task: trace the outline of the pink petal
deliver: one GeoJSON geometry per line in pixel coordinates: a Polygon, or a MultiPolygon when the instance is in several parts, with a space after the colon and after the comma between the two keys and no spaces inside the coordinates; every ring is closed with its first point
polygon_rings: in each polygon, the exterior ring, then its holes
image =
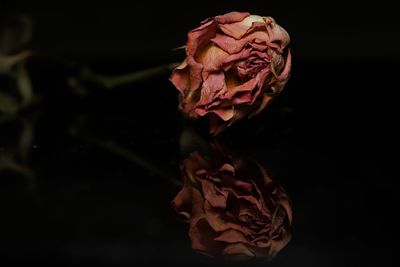
{"type": "Polygon", "coordinates": [[[201,92],[200,100],[198,102],[196,106],[198,109],[206,111],[208,109],[208,105],[212,104],[216,97],[220,92],[224,92],[227,90],[225,82],[225,76],[223,72],[219,72],[215,73],[210,73],[207,79],[204,81],[203,86],[201,92]]]}
{"type": "Polygon", "coordinates": [[[238,22],[233,23],[219,24],[219,27],[225,34],[230,36],[236,39],[241,39],[248,31],[253,26],[254,22],[258,21],[262,21],[262,17],[258,16],[251,15],[246,17],[242,20],[238,22]]]}
{"type": "Polygon", "coordinates": [[[190,87],[190,80],[187,61],[186,58],[179,66],[174,69],[170,78],[170,80],[174,85],[182,94],[184,90],[185,90],[190,87]]]}
{"type": "Polygon", "coordinates": [[[230,12],[223,15],[216,16],[214,19],[219,23],[222,24],[239,22],[246,18],[246,17],[250,16],[250,13],[246,12],[239,12],[233,11],[235,12],[230,12]]]}
{"type": "Polygon", "coordinates": [[[188,33],[188,40],[186,50],[187,55],[195,56],[200,52],[199,50],[209,43],[209,42],[215,35],[217,30],[217,26],[216,22],[212,21],[208,21],[208,22],[193,30],[188,33]]]}
{"type": "Polygon", "coordinates": [[[203,68],[201,64],[197,63],[192,56],[188,56],[186,60],[187,62],[187,66],[185,70],[181,70],[175,71],[172,77],[172,81],[180,86],[179,90],[182,94],[180,105],[180,109],[192,117],[196,117],[198,115],[194,111],[195,106],[199,99],[199,95],[198,91],[203,80],[202,77],[202,72],[203,68]],[[184,86],[186,87],[182,90],[180,88],[184,86]],[[189,69],[189,71],[186,70],[189,69]]]}
{"type": "Polygon", "coordinates": [[[290,37],[288,33],[279,25],[274,21],[267,27],[267,31],[269,36],[269,44],[271,47],[278,48],[281,52],[288,45],[290,41],[290,37]]]}
{"type": "Polygon", "coordinates": [[[192,203],[191,212],[191,223],[194,224],[195,224],[200,220],[206,217],[203,206],[204,204],[204,199],[200,191],[192,186],[191,187],[192,193],[191,191],[192,196],[191,205],[192,203]]]}
{"type": "Polygon", "coordinates": [[[196,152],[191,153],[188,159],[183,160],[182,164],[185,171],[186,172],[191,176],[194,171],[197,175],[198,170],[211,168],[210,167],[210,163],[208,159],[206,159],[202,156],[200,154],[198,151],[194,151],[196,152]]]}
{"type": "Polygon", "coordinates": [[[191,217],[191,200],[192,202],[191,188],[186,182],[184,186],[181,190],[175,197],[173,201],[173,204],[178,212],[184,216],[188,219],[192,218],[191,217]]]}
{"type": "Polygon", "coordinates": [[[246,235],[251,235],[252,230],[242,225],[237,223],[237,219],[227,212],[223,212],[223,210],[214,208],[207,202],[206,203],[205,201],[204,206],[205,215],[207,219],[207,221],[213,230],[217,232],[221,232],[226,231],[230,229],[234,229],[245,234],[246,235]]]}
{"type": "MultiPolygon", "coordinates": [[[[261,75],[257,75],[255,78],[251,79],[248,81],[235,87],[229,89],[227,93],[223,96],[223,99],[232,100],[233,103],[235,104],[244,103],[239,96],[239,98],[236,98],[236,95],[243,92],[251,92],[257,85],[259,81],[260,77],[259,76],[261,75]]],[[[247,101],[249,99],[247,98],[243,98],[247,101]]]]}
{"type": "Polygon", "coordinates": [[[216,238],[213,240],[229,243],[238,243],[251,244],[247,240],[243,233],[240,232],[236,230],[230,229],[226,231],[225,231],[220,235],[216,238]]]}
{"type": "Polygon", "coordinates": [[[209,203],[212,207],[217,208],[225,209],[226,208],[227,194],[221,194],[216,191],[215,186],[214,184],[206,180],[202,180],[202,186],[204,197],[209,203]]]}
{"type": "Polygon", "coordinates": [[[245,60],[250,56],[251,50],[249,49],[245,49],[235,54],[232,54],[228,56],[222,61],[221,66],[224,70],[225,71],[226,71],[235,63],[241,60],[245,60]]]}
{"type": "Polygon", "coordinates": [[[279,75],[278,78],[279,81],[283,81],[288,79],[290,75],[291,67],[292,64],[291,59],[291,51],[292,50],[288,49],[288,52],[284,69],[283,70],[279,75]]]}
{"type": "Polygon", "coordinates": [[[236,112],[231,108],[223,108],[208,110],[207,111],[202,109],[197,108],[196,111],[200,116],[203,116],[209,113],[213,113],[215,114],[224,121],[228,121],[229,120],[234,116],[234,112],[236,112]]]}
{"type": "Polygon", "coordinates": [[[232,164],[225,163],[220,169],[219,171],[226,171],[232,173],[234,176],[235,170],[234,166],[230,165],[232,164]]]}
{"type": "Polygon", "coordinates": [[[224,60],[228,55],[225,51],[220,48],[212,43],[211,43],[202,49],[202,50],[198,55],[196,61],[203,65],[203,72],[202,74],[203,80],[207,80],[208,76],[210,72],[216,72],[220,71],[220,67],[222,63],[224,60]]]}
{"type": "MultiPolygon", "coordinates": [[[[225,255],[229,256],[234,255],[241,255],[249,257],[254,257],[255,255],[253,251],[249,249],[249,247],[244,244],[240,243],[235,243],[237,244],[232,244],[228,246],[224,249],[222,253],[225,255]]],[[[245,257],[244,259],[246,259],[245,257]]]]}
{"type": "Polygon", "coordinates": [[[267,44],[268,40],[269,42],[269,37],[267,32],[265,31],[257,31],[255,32],[250,34],[240,39],[236,39],[230,36],[222,34],[216,34],[215,37],[210,40],[217,45],[222,49],[230,54],[234,54],[239,52],[244,49],[245,46],[256,41],[259,43],[263,43],[267,44]]]}
{"type": "Polygon", "coordinates": [[[202,79],[202,75],[201,75],[203,68],[202,64],[196,62],[192,56],[188,56],[187,59],[188,64],[190,71],[190,85],[189,89],[192,90],[197,90],[200,86],[203,80],[202,79]]]}
{"type": "Polygon", "coordinates": [[[200,220],[195,223],[197,224],[192,224],[189,230],[189,236],[192,242],[192,249],[210,256],[220,253],[219,252],[222,248],[221,243],[214,240],[217,235],[211,227],[210,227],[205,219],[200,220]]]}

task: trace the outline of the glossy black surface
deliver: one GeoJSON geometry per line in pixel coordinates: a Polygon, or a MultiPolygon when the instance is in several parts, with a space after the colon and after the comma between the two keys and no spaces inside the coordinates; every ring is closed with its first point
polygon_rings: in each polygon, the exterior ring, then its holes
{"type": "MultiPolygon", "coordinates": [[[[180,150],[180,136],[189,126],[209,141],[205,124],[184,121],[177,109],[177,93],[165,75],[145,82],[108,91],[93,87],[89,98],[80,98],[67,91],[59,81],[70,73],[53,62],[32,62],[32,73],[37,72],[36,88],[41,88],[44,97],[42,104],[22,113],[19,118],[1,125],[1,153],[7,153],[18,140],[22,123],[33,122],[33,139],[28,152],[27,166],[33,170],[35,177],[27,178],[12,171],[1,170],[1,247],[2,261],[6,263],[96,264],[141,264],[164,263],[206,265],[218,263],[192,251],[187,233],[188,227],[175,212],[171,204],[173,198],[180,189],[179,163],[184,157],[180,150]],[[138,157],[147,161],[155,171],[151,172],[137,162],[138,157]],[[49,69],[56,70],[53,78],[40,77],[49,69]]],[[[391,77],[390,67],[383,71],[379,68],[383,63],[368,65],[305,63],[295,63],[292,78],[284,93],[255,120],[241,123],[220,136],[218,140],[237,153],[253,157],[269,169],[274,177],[282,183],[292,201],[294,217],[291,242],[269,265],[275,266],[298,265],[316,266],[325,265],[336,266],[369,263],[395,265],[395,253],[398,249],[398,220],[395,216],[398,199],[395,170],[395,158],[388,154],[393,148],[395,137],[393,124],[398,114],[393,96],[377,93],[392,88],[389,80],[367,80],[371,76],[391,77]]],[[[266,263],[261,260],[252,262],[263,267],[266,263]]]]}
{"type": "MultiPolygon", "coordinates": [[[[399,118],[398,91],[398,41],[396,11],[383,0],[376,4],[338,3],[316,5],[299,3],[292,6],[280,1],[265,7],[265,1],[251,2],[230,1],[204,5],[181,12],[181,4],[165,2],[154,10],[154,3],[131,1],[131,5],[99,4],[96,10],[89,4],[80,6],[66,1],[43,7],[31,1],[14,1],[0,11],[1,16],[23,11],[31,15],[36,23],[32,47],[40,52],[28,61],[27,66],[38,102],[0,124],[0,266],[21,264],[61,266],[90,265],[118,265],[277,266],[398,266],[399,236],[398,202],[398,136],[397,126],[399,118]],[[213,141],[207,132],[207,122],[189,122],[178,111],[178,91],[168,82],[168,72],[146,81],[109,90],[91,83],[82,84],[85,90],[71,89],[71,78],[80,74],[74,61],[86,64],[98,73],[111,74],[124,73],[181,60],[184,55],[170,50],[185,41],[187,31],[204,18],[236,9],[274,16],[292,34],[293,60],[292,78],[283,93],[255,119],[239,123],[218,137],[218,141],[237,154],[257,160],[286,190],[293,208],[292,241],[271,261],[262,259],[241,263],[211,259],[192,251],[188,232],[189,226],[175,210],[171,202],[182,187],[181,162],[191,148],[182,139],[183,132],[194,131],[206,144],[213,141]]],[[[10,79],[0,75],[0,91],[14,94],[10,79]]]]}

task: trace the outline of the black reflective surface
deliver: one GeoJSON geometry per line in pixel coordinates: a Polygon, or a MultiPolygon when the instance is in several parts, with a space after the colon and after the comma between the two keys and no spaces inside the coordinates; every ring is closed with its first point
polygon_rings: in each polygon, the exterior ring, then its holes
{"type": "MultiPolygon", "coordinates": [[[[181,188],[180,161],[185,158],[181,133],[190,128],[207,141],[211,141],[204,124],[185,121],[177,110],[177,93],[165,75],[138,84],[125,86],[111,91],[93,87],[89,97],[78,97],[69,91],[61,81],[70,75],[69,71],[53,62],[33,62],[29,65],[35,78],[34,82],[44,100],[36,106],[24,111],[17,118],[1,123],[1,253],[3,263],[47,263],[59,265],[88,264],[172,264],[219,265],[221,261],[207,258],[192,251],[188,231],[189,227],[176,212],[171,202],[181,188]],[[22,153],[18,148],[23,136],[28,143],[22,153]],[[55,73],[52,77],[41,76],[50,69],[55,73]]],[[[298,62],[294,67],[291,81],[283,94],[256,119],[239,124],[217,138],[237,154],[256,158],[284,187],[291,200],[293,211],[292,240],[272,261],[256,260],[246,264],[279,266],[294,265],[320,266],[363,265],[367,263],[395,265],[399,222],[395,215],[398,201],[395,157],[390,154],[395,148],[396,137],[394,127],[398,112],[390,79],[373,79],[368,77],[393,77],[389,62],[377,62],[373,64],[329,64],[315,62],[311,64],[298,62]]]]}
{"type": "MultiPolygon", "coordinates": [[[[345,1],[318,4],[256,1],[201,1],[194,7],[182,6],[181,1],[170,1],[155,5],[154,1],[98,4],[64,1],[42,6],[36,1],[15,0],[3,5],[0,12],[0,266],[19,265],[82,266],[95,265],[161,266],[165,265],[236,266],[398,266],[399,236],[398,202],[398,123],[399,119],[398,90],[399,57],[396,10],[384,1],[370,4],[345,1]],[[186,119],[178,111],[178,92],[168,80],[169,72],[162,72],[152,79],[108,89],[82,77],[92,72],[110,75],[121,74],[182,60],[184,56],[180,51],[170,51],[186,42],[186,32],[204,18],[233,10],[246,11],[256,14],[273,16],[290,33],[293,52],[293,73],[283,93],[256,118],[238,123],[215,139],[208,134],[206,121],[193,122],[186,119]],[[184,160],[194,151],[207,155],[210,144],[222,144],[236,158],[245,158],[266,170],[269,177],[283,188],[289,198],[292,215],[290,230],[291,241],[283,245],[273,259],[263,257],[244,262],[226,261],[220,257],[221,247],[211,253],[218,258],[204,257],[194,246],[189,224],[174,201],[185,182],[184,160]],[[4,61],[4,55],[16,54],[28,48],[34,52],[27,62],[10,68],[4,61]],[[10,25],[18,34],[3,34],[10,25]],[[27,14],[14,21],[12,15],[27,14]]],[[[269,216],[256,214],[252,220],[242,217],[239,224],[248,221],[268,227],[269,216]]],[[[223,211],[235,213],[234,205],[229,204],[223,211]]],[[[255,179],[245,174],[246,182],[255,179]]],[[[228,185],[220,191],[232,190],[228,185]]]]}

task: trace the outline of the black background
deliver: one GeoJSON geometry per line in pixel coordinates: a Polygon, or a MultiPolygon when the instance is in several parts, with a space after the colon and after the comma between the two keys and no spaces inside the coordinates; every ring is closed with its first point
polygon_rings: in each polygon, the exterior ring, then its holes
{"type": "Polygon", "coordinates": [[[315,1],[201,1],[114,1],[110,2],[76,1],[63,0],[50,3],[27,1],[7,1],[1,12],[6,13],[10,10],[32,14],[36,21],[36,34],[34,42],[35,46],[54,52],[66,54],[78,57],[97,59],[122,59],[159,61],[168,57],[171,48],[184,45],[187,31],[197,26],[200,20],[217,14],[221,14],[236,10],[274,17],[291,35],[293,49],[297,60],[337,61],[341,60],[350,61],[392,60],[399,58],[398,13],[392,1],[345,1],[341,0],[315,3],[315,1]]]}
{"type": "MultiPolygon", "coordinates": [[[[3,17],[16,12],[22,12],[32,16],[36,25],[32,45],[35,50],[88,64],[94,69],[110,74],[130,71],[183,59],[184,54],[170,50],[185,43],[187,32],[205,18],[235,10],[274,17],[291,35],[294,65],[290,82],[281,96],[256,119],[238,124],[218,139],[237,152],[257,158],[286,188],[294,204],[293,241],[271,262],[257,261],[245,264],[280,266],[336,266],[397,265],[398,237],[397,203],[398,157],[396,128],[398,123],[398,92],[399,27],[397,10],[388,0],[361,4],[348,1],[338,1],[314,3],[278,1],[171,1],[160,3],[153,1],[114,1],[106,3],[60,1],[40,5],[34,1],[14,1],[6,4],[0,11],[3,17]]],[[[70,265],[83,264],[129,265],[176,264],[208,265],[222,264],[191,252],[187,226],[173,210],[171,200],[180,189],[169,179],[150,173],[133,162],[96,145],[91,138],[71,137],[69,129],[84,117],[86,130],[102,140],[113,140],[126,149],[140,155],[179,179],[179,162],[183,157],[179,149],[179,137],[190,123],[183,120],[177,109],[177,92],[168,81],[168,74],[136,85],[128,85],[113,91],[98,90],[83,100],[71,95],[63,82],[72,72],[57,62],[36,60],[30,63],[35,88],[44,95],[44,103],[37,111],[40,115],[35,132],[30,165],[37,173],[33,188],[28,190],[26,180],[9,173],[1,173],[1,260],[5,265],[13,263],[70,265]]],[[[11,124],[2,127],[0,133],[3,150],[14,140],[18,128],[11,124]]],[[[195,125],[206,139],[210,139],[201,126],[195,125]]]]}

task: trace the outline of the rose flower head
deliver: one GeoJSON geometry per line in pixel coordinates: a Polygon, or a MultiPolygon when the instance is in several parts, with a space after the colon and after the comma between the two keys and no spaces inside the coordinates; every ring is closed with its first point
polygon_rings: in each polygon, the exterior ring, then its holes
{"type": "Polygon", "coordinates": [[[170,79],[175,86],[180,92],[180,110],[192,118],[196,118],[208,115],[210,119],[210,131],[214,136],[235,122],[245,118],[249,118],[261,112],[275,96],[279,94],[289,79],[291,68],[291,53],[288,47],[290,40],[288,33],[276,23],[273,18],[254,15],[247,13],[231,12],[226,14],[204,20],[199,27],[192,30],[188,33],[188,39],[186,47],[186,58],[173,72],[170,79]]]}
{"type": "Polygon", "coordinates": [[[287,245],[291,238],[290,229],[292,218],[292,211],[289,199],[282,186],[271,179],[264,167],[257,163],[227,155],[215,145],[212,157],[205,156],[196,151],[183,161],[181,167],[184,178],[184,185],[173,201],[176,211],[183,215],[190,223],[189,234],[192,244],[192,249],[208,256],[234,260],[241,260],[261,257],[272,258],[287,245]]]}

